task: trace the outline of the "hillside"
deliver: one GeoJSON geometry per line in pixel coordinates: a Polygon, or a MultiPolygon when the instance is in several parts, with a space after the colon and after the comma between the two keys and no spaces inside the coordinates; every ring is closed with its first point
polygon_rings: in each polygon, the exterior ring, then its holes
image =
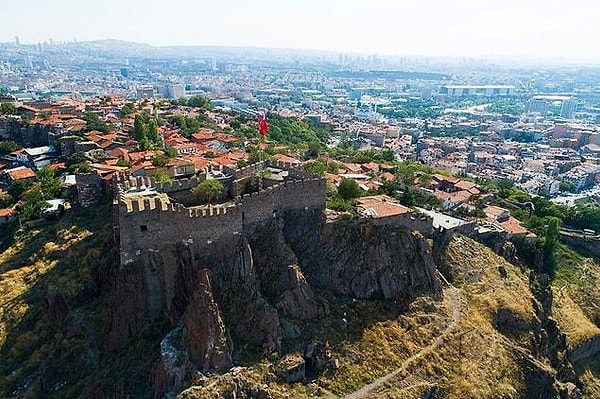
{"type": "Polygon", "coordinates": [[[0,257],[0,397],[145,397],[180,392],[181,398],[243,397],[454,398],[575,398],[578,386],[586,398],[600,398],[600,376],[598,355],[586,357],[598,350],[597,287],[598,265],[567,250],[552,283],[512,264],[480,244],[461,236],[454,237],[437,263],[452,286],[427,273],[435,269],[428,242],[415,233],[374,226],[366,221],[346,221],[325,225],[293,214],[244,238],[229,237],[195,260],[186,256],[185,247],[174,248],[183,277],[176,287],[171,313],[165,318],[145,319],[147,301],[142,294],[149,289],[142,274],[119,268],[108,218],[109,204],[93,210],[68,212],[58,223],[22,233],[0,257]],[[369,270],[362,259],[377,259],[378,268],[369,270]],[[568,358],[579,357],[571,368],[568,358]]]}
{"type": "MultiPolygon", "coordinates": [[[[455,288],[445,288],[442,302],[425,296],[414,301],[399,315],[389,312],[389,307],[380,302],[354,302],[351,307],[364,323],[344,339],[336,340],[329,346],[332,356],[339,361],[340,367],[334,372],[325,374],[308,385],[295,384],[291,397],[362,398],[526,398],[577,397],[576,385],[581,387],[585,398],[598,398],[598,357],[575,364],[576,375],[559,358],[565,359],[567,347],[560,347],[562,332],[551,329],[543,310],[544,295],[549,295],[549,290],[536,297],[530,288],[530,272],[509,263],[484,246],[464,237],[454,237],[443,256],[455,288]]],[[[236,370],[223,376],[215,376],[203,382],[204,387],[192,387],[182,393],[181,398],[209,398],[236,390],[241,393],[245,389],[267,392],[273,397],[287,397],[285,387],[278,383],[266,361],[257,366],[236,370]]],[[[586,337],[597,335],[597,329],[581,312],[571,314],[571,321],[587,326],[586,337]]],[[[323,336],[337,337],[340,333],[334,326],[323,325],[321,329],[323,336]]],[[[340,312],[349,308],[341,304],[340,312]]]]}

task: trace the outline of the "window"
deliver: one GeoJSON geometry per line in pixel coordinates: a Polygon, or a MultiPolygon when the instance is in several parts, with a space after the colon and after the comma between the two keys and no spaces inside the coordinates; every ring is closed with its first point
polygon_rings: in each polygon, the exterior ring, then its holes
{"type": "Polygon", "coordinates": [[[140,227],[140,231],[143,232],[147,232],[148,230],[147,225],[141,225],[140,227]]]}

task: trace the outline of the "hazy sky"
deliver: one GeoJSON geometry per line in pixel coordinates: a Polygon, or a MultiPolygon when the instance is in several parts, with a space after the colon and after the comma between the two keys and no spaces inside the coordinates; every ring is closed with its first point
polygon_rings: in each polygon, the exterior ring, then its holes
{"type": "Polygon", "coordinates": [[[531,55],[600,57],[600,3],[596,0],[292,0],[160,0],[106,0],[96,1],[74,0],[0,0],[0,42],[13,41],[17,35],[23,44],[49,40],[86,40],[112,38],[162,45],[178,44],[223,45],[324,49],[345,52],[409,55],[531,55]]]}

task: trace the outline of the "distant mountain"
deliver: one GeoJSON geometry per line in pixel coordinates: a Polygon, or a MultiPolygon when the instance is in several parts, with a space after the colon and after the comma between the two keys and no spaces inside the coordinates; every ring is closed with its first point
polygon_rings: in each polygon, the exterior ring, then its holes
{"type": "Polygon", "coordinates": [[[248,60],[265,57],[284,58],[293,55],[301,57],[310,57],[329,58],[333,59],[337,57],[337,53],[327,51],[303,49],[287,49],[252,47],[192,45],[154,46],[148,44],[111,39],[100,40],[71,43],[66,46],[72,49],[78,49],[88,52],[94,52],[100,55],[119,57],[176,58],[202,58],[218,56],[243,57],[248,60]]]}

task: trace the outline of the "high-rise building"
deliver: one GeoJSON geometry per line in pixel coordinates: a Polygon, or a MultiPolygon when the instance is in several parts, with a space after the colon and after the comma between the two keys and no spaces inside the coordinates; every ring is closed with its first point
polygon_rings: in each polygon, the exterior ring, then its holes
{"type": "Polygon", "coordinates": [[[544,98],[538,98],[534,97],[529,100],[529,102],[527,110],[528,113],[538,113],[542,116],[546,116],[548,111],[549,105],[548,101],[544,98]]]}
{"type": "Polygon", "coordinates": [[[168,85],[167,86],[167,97],[171,99],[177,99],[181,98],[185,96],[185,88],[183,84],[170,84],[168,85]]]}
{"type": "Polygon", "coordinates": [[[560,114],[561,117],[567,119],[573,119],[575,115],[575,111],[576,103],[574,99],[573,98],[569,98],[562,101],[561,109],[560,114]]]}
{"type": "Polygon", "coordinates": [[[136,90],[137,99],[141,100],[144,99],[151,99],[155,98],[155,93],[156,95],[155,89],[153,86],[149,85],[145,85],[138,87],[136,90]]]}
{"type": "Polygon", "coordinates": [[[15,36],[15,44],[18,46],[20,46],[20,40],[19,36],[15,36]]]}

